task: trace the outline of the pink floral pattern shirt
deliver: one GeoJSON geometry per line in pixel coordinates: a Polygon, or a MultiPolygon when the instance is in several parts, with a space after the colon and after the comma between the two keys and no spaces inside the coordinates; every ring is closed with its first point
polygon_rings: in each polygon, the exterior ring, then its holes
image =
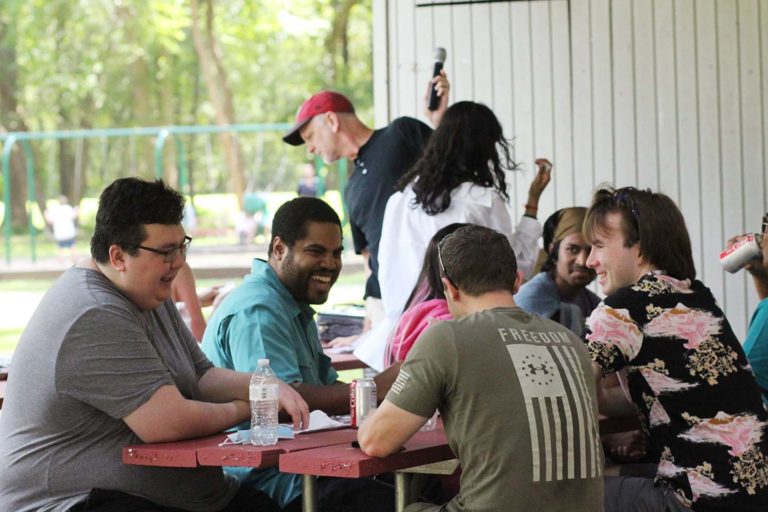
{"type": "Polygon", "coordinates": [[[675,490],[682,501],[696,511],[725,510],[768,511],[768,421],[756,382],[740,344],[710,291],[700,282],[679,281],[665,275],[648,274],[633,285],[622,289],[602,302],[587,320],[586,340],[593,359],[607,375],[626,367],[630,397],[642,413],[651,456],[658,458],[657,483],[665,482],[675,490]]]}

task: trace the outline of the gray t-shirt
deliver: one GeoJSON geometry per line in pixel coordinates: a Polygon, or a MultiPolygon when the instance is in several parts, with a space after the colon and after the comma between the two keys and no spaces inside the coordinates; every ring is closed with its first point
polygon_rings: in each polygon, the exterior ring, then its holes
{"type": "Polygon", "coordinates": [[[438,322],[425,331],[408,355],[387,398],[398,407],[423,417],[430,417],[436,408],[440,411],[449,443],[462,465],[460,492],[444,509],[450,511],[526,511],[530,510],[592,512],[603,509],[603,462],[598,430],[596,397],[590,358],[582,341],[556,322],[526,313],[518,308],[500,308],[476,313],[457,320],[438,322]]]}
{"type": "Polygon", "coordinates": [[[237,483],[224,475],[221,468],[173,468],[127,465],[122,462],[122,448],[141,442],[122,419],[143,404],[163,385],[174,384],[187,399],[199,399],[198,378],[213,366],[200,350],[170,301],[151,311],[141,311],[97,271],[73,267],[58,279],[44,297],[25,330],[14,355],[4,407],[0,419],[0,458],[4,465],[0,479],[0,511],[64,511],[83,499],[94,488],[117,490],[143,497],[163,505],[194,511],[220,510],[230,501],[237,489],[237,483]]]}

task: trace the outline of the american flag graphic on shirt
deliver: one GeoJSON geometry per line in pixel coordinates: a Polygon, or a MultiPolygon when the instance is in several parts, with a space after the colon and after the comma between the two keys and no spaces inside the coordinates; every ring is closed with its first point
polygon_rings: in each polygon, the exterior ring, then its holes
{"type": "Polygon", "coordinates": [[[545,482],[572,479],[596,478],[601,476],[603,464],[596,419],[593,413],[593,405],[586,379],[593,376],[584,374],[575,349],[567,345],[557,344],[538,345],[519,343],[507,344],[507,349],[513,362],[523,392],[530,431],[533,463],[532,478],[534,482],[545,482]]]}

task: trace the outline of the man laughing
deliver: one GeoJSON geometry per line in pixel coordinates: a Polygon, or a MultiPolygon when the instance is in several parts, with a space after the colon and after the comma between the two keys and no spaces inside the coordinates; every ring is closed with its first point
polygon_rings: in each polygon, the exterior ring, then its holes
{"type": "MultiPolygon", "coordinates": [[[[240,287],[227,296],[211,317],[202,341],[203,350],[217,366],[248,372],[253,372],[259,358],[268,358],[272,368],[280,379],[292,385],[306,401],[311,411],[319,409],[332,414],[349,413],[349,385],[337,381],[337,374],[322,351],[311,305],[324,303],[342,268],[341,254],[343,250],[340,220],[335,211],[322,200],[310,197],[300,197],[284,203],[275,213],[267,261],[254,259],[251,272],[240,287]]],[[[318,483],[318,494],[321,510],[342,510],[345,505],[351,510],[388,510],[394,501],[391,488],[385,488],[372,480],[328,479],[318,483]]],[[[301,480],[299,475],[281,474],[275,469],[226,468],[228,472],[272,496],[286,510],[301,509],[301,480]]],[[[375,377],[377,386],[383,398],[397,375],[399,365],[375,377]]]]}

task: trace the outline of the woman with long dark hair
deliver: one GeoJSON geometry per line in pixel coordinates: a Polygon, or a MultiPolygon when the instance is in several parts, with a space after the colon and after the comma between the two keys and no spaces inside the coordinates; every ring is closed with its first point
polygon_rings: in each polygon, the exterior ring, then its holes
{"type": "Polygon", "coordinates": [[[441,241],[461,227],[469,225],[464,223],[453,223],[440,229],[434,234],[429,243],[424,256],[422,266],[416,283],[388,341],[385,356],[385,366],[388,367],[398,361],[403,361],[413,345],[423,331],[435,320],[451,319],[444,293],[438,246],[441,241]]]}
{"type": "Polygon", "coordinates": [[[431,136],[422,156],[398,183],[398,191],[389,198],[385,213],[379,251],[380,283],[385,310],[388,316],[396,318],[402,311],[409,294],[416,283],[422,259],[430,239],[440,228],[455,222],[476,224],[494,229],[508,236],[518,261],[518,267],[525,275],[529,273],[538,254],[537,240],[541,232],[541,225],[536,219],[539,198],[550,179],[551,164],[545,159],[536,160],[538,171],[531,184],[524,214],[514,230],[508,206],[509,197],[504,171],[517,169],[517,164],[511,160],[509,142],[504,137],[501,125],[492,111],[483,104],[462,100],[448,108],[439,126],[431,136]]]}

